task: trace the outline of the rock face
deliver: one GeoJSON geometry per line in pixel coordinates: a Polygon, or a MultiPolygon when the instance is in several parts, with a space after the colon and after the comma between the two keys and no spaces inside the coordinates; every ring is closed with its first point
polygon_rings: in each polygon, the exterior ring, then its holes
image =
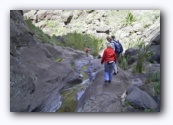
{"type": "MultiPolygon", "coordinates": [[[[82,33],[89,33],[94,34],[100,36],[100,32],[102,36],[106,36],[107,33],[108,35],[111,29],[112,32],[113,27],[111,27],[105,24],[104,25],[100,23],[101,21],[101,20],[105,22],[106,12],[108,11],[96,10],[32,10],[29,12],[24,11],[24,18],[27,19],[33,20],[34,23],[44,31],[49,34],[54,33],[54,29],[57,27],[62,31],[58,33],[63,33],[64,30],[67,34],[67,32],[69,33],[74,31],[78,31],[82,33]],[[49,24],[50,23],[46,24],[46,21],[50,22],[53,26],[55,22],[55,26],[54,26],[50,28],[49,24]],[[93,18],[94,15],[98,15],[95,17],[93,18]],[[86,19],[87,17],[87,21],[86,19]]],[[[56,34],[56,36],[61,35],[63,34],[56,34]]]]}
{"type": "Polygon", "coordinates": [[[34,111],[41,112],[53,112],[57,110],[60,106],[61,102],[61,97],[59,93],[62,88],[68,84],[76,82],[81,83],[82,81],[78,73],[74,71],[73,65],[76,60],[84,57],[84,52],[77,51],[72,49],[52,46],[47,44],[42,44],[35,36],[30,33],[30,31],[23,20],[21,13],[18,11],[10,11],[10,112],[30,112],[34,111]]]}
{"type": "MultiPolygon", "coordinates": [[[[140,38],[144,39],[145,44],[149,44],[152,41],[156,43],[158,43],[160,38],[160,11],[158,10],[33,10],[27,11],[23,10],[24,16],[24,18],[28,20],[32,20],[33,24],[42,29],[44,33],[51,35],[55,35],[58,39],[58,40],[62,41],[64,40],[60,38],[65,34],[75,32],[83,34],[88,34],[100,39],[100,38],[104,40],[106,42],[105,38],[109,35],[115,35],[116,39],[120,40],[125,50],[131,47],[134,47],[134,43],[138,43],[140,38]],[[134,16],[134,22],[133,20],[130,24],[130,19],[128,16],[130,12],[133,18],[134,16]]],[[[130,58],[129,64],[132,64],[137,57],[133,56],[134,57],[130,58]]],[[[158,56],[156,55],[154,56],[155,60],[158,60],[158,56]]]]}

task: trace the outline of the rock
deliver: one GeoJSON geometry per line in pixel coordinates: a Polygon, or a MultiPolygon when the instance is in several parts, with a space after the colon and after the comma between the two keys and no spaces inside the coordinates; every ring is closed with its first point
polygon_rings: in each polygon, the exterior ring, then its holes
{"type": "Polygon", "coordinates": [[[83,75],[81,74],[78,75],[80,76],[78,77],[83,78],[83,75]]]}
{"type": "Polygon", "coordinates": [[[155,23],[149,27],[150,28],[146,30],[144,34],[144,35],[146,39],[145,41],[151,44],[151,43],[155,43],[159,44],[160,42],[160,36],[159,38],[160,34],[160,18],[158,18],[156,22],[155,20],[155,23]]]}
{"type": "Polygon", "coordinates": [[[80,99],[76,110],[78,112],[122,112],[123,106],[122,108],[121,101],[121,95],[124,93],[125,89],[128,85],[129,78],[131,78],[130,74],[123,72],[119,67],[119,75],[118,73],[116,77],[114,77],[110,85],[105,85],[103,77],[103,70],[99,71],[96,75],[95,79],[92,84],[89,85],[85,92],[80,99]]]}
{"type": "Polygon", "coordinates": [[[127,57],[130,57],[135,55],[138,54],[139,48],[130,48],[126,50],[124,55],[127,57]]]}
{"type": "Polygon", "coordinates": [[[151,56],[148,60],[149,61],[152,63],[160,63],[160,52],[161,54],[160,49],[161,48],[160,45],[150,44],[152,45],[148,46],[148,50],[150,51],[152,55],[151,56]]]}
{"type": "Polygon", "coordinates": [[[155,73],[160,74],[160,64],[151,64],[147,66],[146,67],[145,69],[146,73],[153,74],[157,74],[155,73]]]}
{"type": "Polygon", "coordinates": [[[146,93],[138,88],[134,86],[130,86],[127,90],[127,93],[126,100],[131,103],[131,104],[137,108],[150,109],[152,109],[154,111],[158,108],[158,104],[153,100],[155,99],[153,99],[146,93]]]}
{"type": "Polygon", "coordinates": [[[10,56],[10,111],[13,112],[18,112],[16,111],[24,112],[28,110],[30,110],[29,109],[33,94],[36,90],[36,87],[34,83],[35,83],[36,77],[35,77],[27,71],[27,68],[23,65],[21,65],[21,61],[12,56],[10,56]],[[21,70],[22,69],[24,70],[21,70]]]}
{"type": "MultiPolygon", "coordinates": [[[[69,84],[76,83],[81,83],[82,81],[78,73],[77,74],[73,68],[74,59],[75,60],[79,59],[84,57],[84,52],[73,50],[75,49],[64,48],[47,44],[43,44],[35,37],[31,34],[29,29],[26,24],[23,20],[22,16],[19,11],[10,11],[10,111],[13,112],[53,112],[57,110],[60,106],[62,102],[60,92],[61,88],[62,89],[69,84]]],[[[43,11],[40,15],[40,19],[47,12],[43,11]]]]}
{"type": "Polygon", "coordinates": [[[78,110],[77,108],[77,112],[121,112],[121,108],[118,107],[121,107],[121,104],[117,98],[117,97],[111,94],[107,93],[101,93],[101,94],[96,96],[92,96],[85,104],[84,106],[79,108],[78,110]]]}
{"type": "Polygon", "coordinates": [[[97,34],[98,33],[104,33],[109,34],[110,30],[109,31],[109,27],[105,26],[104,28],[103,26],[96,29],[97,34]]]}
{"type": "Polygon", "coordinates": [[[153,37],[155,38],[152,39],[152,43],[150,44],[155,45],[159,45],[160,43],[160,34],[153,37]]]}
{"type": "MultiPolygon", "coordinates": [[[[128,60],[128,65],[132,65],[133,63],[137,61],[138,57],[138,55],[133,55],[135,56],[128,56],[127,62],[128,60]]],[[[120,61],[121,61],[121,60],[120,59],[120,61]]]]}
{"type": "Polygon", "coordinates": [[[132,79],[132,83],[131,84],[135,86],[139,86],[137,87],[144,85],[143,81],[139,78],[134,78],[136,79],[132,79]]]}

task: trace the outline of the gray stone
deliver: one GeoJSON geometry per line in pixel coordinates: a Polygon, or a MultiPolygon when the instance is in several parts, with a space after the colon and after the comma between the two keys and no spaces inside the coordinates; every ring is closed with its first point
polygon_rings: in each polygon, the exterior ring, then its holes
{"type": "Polygon", "coordinates": [[[138,88],[134,86],[130,86],[132,87],[128,88],[127,93],[126,100],[131,103],[131,104],[137,108],[152,109],[154,111],[158,108],[158,104],[156,103],[154,99],[150,98],[152,97],[150,96],[146,93],[138,88]]]}

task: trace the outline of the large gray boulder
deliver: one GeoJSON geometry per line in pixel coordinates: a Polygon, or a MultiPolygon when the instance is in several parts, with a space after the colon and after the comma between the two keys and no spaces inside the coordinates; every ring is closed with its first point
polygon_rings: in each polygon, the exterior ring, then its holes
{"type": "Polygon", "coordinates": [[[126,99],[129,103],[130,101],[130,104],[137,108],[146,109],[150,109],[154,111],[158,108],[158,104],[156,103],[154,99],[150,98],[152,97],[150,96],[145,92],[141,90],[137,87],[133,85],[134,86],[130,86],[127,90],[127,94],[126,99]]]}

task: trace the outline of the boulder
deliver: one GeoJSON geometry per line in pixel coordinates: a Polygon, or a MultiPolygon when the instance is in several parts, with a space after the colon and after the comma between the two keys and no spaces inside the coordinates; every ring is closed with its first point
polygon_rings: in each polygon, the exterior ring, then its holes
{"type": "Polygon", "coordinates": [[[135,86],[133,86],[135,85],[131,86],[127,89],[127,93],[126,100],[132,105],[135,107],[141,109],[139,108],[144,109],[150,109],[154,111],[158,108],[158,105],[153,98],[146,93],[135,86]]]}

